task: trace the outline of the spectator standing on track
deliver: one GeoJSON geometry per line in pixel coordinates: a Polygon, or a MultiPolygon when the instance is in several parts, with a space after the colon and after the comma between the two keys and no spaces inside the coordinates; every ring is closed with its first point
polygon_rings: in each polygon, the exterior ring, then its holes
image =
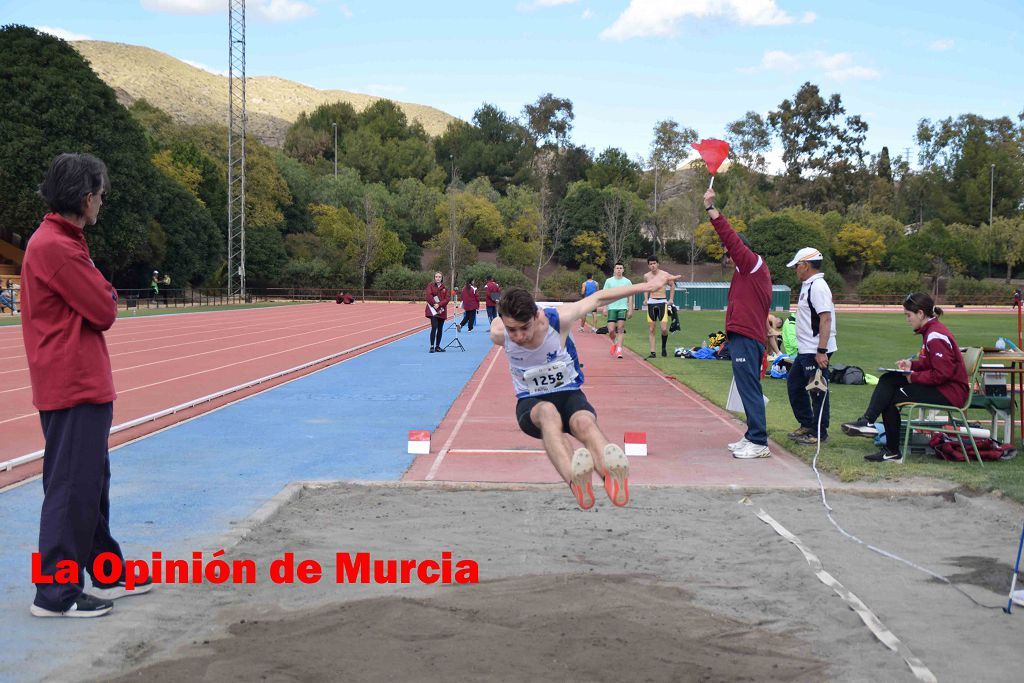
{"type": "Polygon", "coordinates": [[[464,313],[462,321],[456,324],[457,331],[461,331],[462,326],[467,326],[469,333],[474,329],[476,315],[479,308],[479,298],[478,289],[475,285],[475,280],[471,278],[466,283],[461,293],[461,300],[464,313]]]}
{"type": "Polygon", "coordinates": [[[1021,308],[1022,304],[1022,292],[1020,288],[1016,288],[1014,292],[1012,307],[1015,308],[1021,308]]]}
{"type": "MultiPolygon", "coordinates": [[[[669,317],[666,310],[672,301],[673,292],[669,283],[662,291],[654,292],[646,291],[644,306],[647,312],[649,336],[649,358],[656,358],[655,341],[655,323],[660,320],[661,334],[661,357],[667,357],[667,348],[669,317]]],[[[659,262],[656,256],[650,255],[647,260],[649,271],[644,274],[644,280],[649,281],[656,277],[662,272],[659,268],[659,262]]]]}
{"type": "Polygon", "coordinates": [[[427,286],[425,294],[426,303],[425,316],[431,320],[430,346],[429,353],[445,352],[441,345],[444,323],[447,317],[447,306],[451,299],[451,295],[447,287],[443,283],[443,274],[436,271],[433,281],[427,286]]]}
{"type": "Polygon", "coordinates": [[[498,301],[500,300],[502,290],[499,284],[494,279],[492,275],[487,275],[485,286],[485,306],[489,324],[495,319],[496,315],[498,301]]]}
{"type": "Polygon", "coordinates": [[[753,251],[742,236],[738,234],[713,204],[715,193],[710,188],[704,195],[704,206],[735,270],[729,289],[726,317],[726,330],[728,347],[731,357],[733,376],[746,415],[747,429],[742,440],[728,445],[734,457],[742,459],[770,457],[771,453],[767,445],[766,414],[761,384],[761,370],[766,340],[766,323],[771,301],[771,275],[762,257],[753,251]]]}
{"type": "Polygon", "coordinates": [[[517,398],[516,417],[521,430],[529,436],[542,440],[548,457],[559,474],[569,485],[581,509],[590,509],[595,503],[591,480],[595,467],[604,482],[604,487],[613,504],[624,507],[628,502],[628,462],[620,446],[610,443],[597,424],[596,413],[581,389],[584,382],[582,367],[570,334],[573,324],[604,304],[645,291],[658,290],[677,277],[664,273],[642,284],[605,289],[580,301],[540,310],[531,294],[525,289],[511,288],[502,299],[499,308],[500,318],[490,325],[490,338],[493,344],[503,347],[509,364],[514,390],[517,398]],[[571,434],[586,446],[573,452],[566,434],[571,434]]]}
{"type": "MultiPolygon", "coordinates": [[[[626,320],[633,316],[633,297],[623,297],[612,301],[607,306],[607,325],[609,338],[611,342],[610,355],[622,359],[622,342],[625,331],[626,320]]],[[[632,284],[628,278],[624,277],[624,264],[620,261],[614,265],[613,276],[605,280],[603,290],[626,288],[632,284]]]]}
{"type": "Polygon", "coordinates": [[[123,578],[114,584],[100,584],[92,573],[92,561],[103,551],[124,557],[109,528],[109,496],[110,474],[108,440],[116,394],[103,332],[112,326],[117,316],[117,293],[92,263],[83,230],[96,223],[110,185],[106,168],[101,160],[86,154],[60,154],[52,163],[38,191],[50,210],[28,243],[23,263],[24,315],[22,331],[29,367],[35,407],[39,410],[45,441],[42,482],[44,494],[39,531],[39,551],[42,575],[54,576],[58,562],[70,560],[93,577],[92,594],[84,592],[83,572],[75,584],[39,583],[30,612],[39,617],[100,617],[113,609],[112,599],[149,591],[151,582],[127,592],[123,578]]]}
{"type": "MultiPolygon", "coordinates": [[[[581,285],[581,297],[585,298],[597,292],[599,288],[598,284],[594,279],[592,273],[587,273],[587,279],[581,285]]],[[[588,317],[592,317],[591,325],[593,330],[597,329],[597,314],[596,309],[581,319],[578,331],[585,332],[585,326],[588,317]]]]}

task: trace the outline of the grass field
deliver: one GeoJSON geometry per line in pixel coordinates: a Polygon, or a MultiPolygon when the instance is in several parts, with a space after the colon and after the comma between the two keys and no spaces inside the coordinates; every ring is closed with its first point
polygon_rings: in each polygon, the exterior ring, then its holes
{"type": "MultiPolygon", "coordinates": [[[[214,306],[206,306],[146,308],[138,308],[136,314],[126,310],[119,310],[118,318],[126,318],[173,314],[231,310],[275,307],[285,305],[292,305],[298,302],[272,302],[270,303],[238,304],[214,306]]],[[[5,315],[0,316],[0,326],[21,324],[21,315],[5,315]]]]}
{"type": "MultiPolygon", "coordinates": [[[[876,450],[868,439],[848,437],[839,429],[841,423],[861,416],[873,389],[867,385],[833,385],[831,397],[831,424],[829,441],[822,446],[818,467],[844,480],[922,476],[950,479],[978,491],[1001,491],[1019,502],[1024,502],[1024,455],[1013,460],[970,464],[945,462],[929,456],[911,456],[901,465],[865,462],[862,457],[876,450]]],[[[862,367],[866,372],[876,374],[879,366],[890,367],[895,360],[911,356],[920,348],[920,337],[912,332],[901,313],[876,313],[850,314],[839,312],[837,318],[838,350],[832,361],[862,367]]],[[[649,361],[723,408],[731,378],[731,364],[727,361],[684,360],[671,357],[672,348],[698,346],[708,333],[724,329],[724,311],[680,312],[681,332],[672,334],[669,341],[670,356],[649,361]]],[[[1016,317],[1011,315],[974,315],[949,313],[942,318],[962,346],[992,346],[998,336],[1016,337],[1016,317]]],[[[770,400],[767,410],[769,436],[809,463],[814,455],[814,448],[796,446],[785,434],[798,426],[791,414],[785,380],[767,379],[763,381],[764,393],[770,400]]],[[[641,313],[629,321],[625,344],[644,358],[648,352],[646,317],[641,313]]],[[[989,419],[986,411],[971,411],[983,424],[989,419]]]]}

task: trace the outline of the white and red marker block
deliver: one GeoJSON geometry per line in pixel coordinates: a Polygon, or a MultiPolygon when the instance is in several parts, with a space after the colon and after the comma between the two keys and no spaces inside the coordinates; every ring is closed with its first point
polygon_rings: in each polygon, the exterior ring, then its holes
{"type": "Polygon", "coordinates": [[[425,455],[430,454],[430,432],[422,430],[408,431],[408,454],[425,455]]]}
{"type": "Polygon", "coordinates": [[[647,441],[647,432],[626,432],[624,436],[624,452],[626,456],[648,456],[647,441]]]}

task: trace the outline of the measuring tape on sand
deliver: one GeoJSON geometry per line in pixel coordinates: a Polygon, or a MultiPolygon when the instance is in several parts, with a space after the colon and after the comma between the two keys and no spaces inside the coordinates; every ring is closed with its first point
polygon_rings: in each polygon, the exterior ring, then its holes
{"type": "Polygon", "coordinates": [[[762,509],[757,512],[757,517],[769,525],[781,536],[799,549],[819,580],[842,598],[850,608],[854,610],[879,641],[902,657],[918,680],[929,683],[937,683],[937,678],[917,656],[889,630],[881,620],[855,595],[824,569],[818,557],[794,535],[762,509]]]}

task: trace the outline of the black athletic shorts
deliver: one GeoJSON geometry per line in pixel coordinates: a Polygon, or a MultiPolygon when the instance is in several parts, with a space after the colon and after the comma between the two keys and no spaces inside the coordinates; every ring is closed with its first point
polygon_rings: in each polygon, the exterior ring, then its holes
{"type": "Polygon", "coordinates": [[[534,424],[530,416],[532,408],[540,402],[548,402],[553,404],[558,411],[562,418],[562,431],[570,434],[569,421],[572,415],[580,411],[588,411],[596,417],[596,411],[588,401],[582,390],[556,392],[537,396],[530,396],[519,399],[516,408],[516,417],[521,430],[528,435],[538,439],[542,438],[542,434],[538,426],[534,424]]]}
{"type": "Polygon", "coordinates": [[[648,304],[648,316],[651,321],[659,321],[665,318],[666,308],[667,304],[663,303],[657,304],[648,304]]]}

